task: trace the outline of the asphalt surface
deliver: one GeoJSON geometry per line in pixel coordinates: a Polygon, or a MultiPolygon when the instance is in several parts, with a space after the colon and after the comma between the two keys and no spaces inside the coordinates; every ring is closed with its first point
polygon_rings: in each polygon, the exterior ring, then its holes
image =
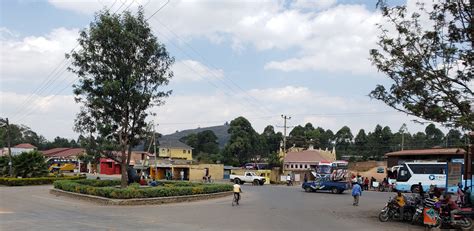
{"type": "Polygon", "coordinates": [[[0,230],[352,230],[421,230],[423,228],[404,223],[394,222],[381,223],[377,220],[378,213],[392,193],[370,192],[364,192],[357,207],[352,206],[352,198],[348,192],[343,194],[317,193],[305,193],[299,187],[273,186],[256,186],[244,185],[241,206],[232,207],[231,203],[232,197],[228,197],[198,202],[161,205],[137,206],[102,206],[91,203],[63,197],[59,197],[49,194],[50,186],[4,187],[0,187],[0,230]]]}

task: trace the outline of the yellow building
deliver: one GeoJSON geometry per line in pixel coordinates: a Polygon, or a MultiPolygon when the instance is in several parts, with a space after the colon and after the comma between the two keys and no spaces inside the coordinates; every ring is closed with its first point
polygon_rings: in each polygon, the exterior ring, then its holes
{"type": "Polygon", "coordinates": [[[159,140],[159,157],[163,158],[180,159],[188,160],[192,160],[192,147],[189,146],[177,140],[159,140]]]}

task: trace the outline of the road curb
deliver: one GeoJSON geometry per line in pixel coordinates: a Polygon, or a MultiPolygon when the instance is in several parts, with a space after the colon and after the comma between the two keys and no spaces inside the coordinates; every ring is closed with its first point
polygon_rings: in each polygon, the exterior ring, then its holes
{"type": "Polygon", "coordinates": [[[58,196],[63,196],[71,198],[76,199],[92,202],[101,205],[118,205],[122,206],[145,205],[151,205],[162,204],[187,202],[217,198],[228,196],[232,195],[233,191],[215,193],[209,194],[204,194],[181,196],[166,197],[150,198],[145,198],[123,199],[113,199],[91,195],[76,193],[52,188],[49,193],[58,196]]]}

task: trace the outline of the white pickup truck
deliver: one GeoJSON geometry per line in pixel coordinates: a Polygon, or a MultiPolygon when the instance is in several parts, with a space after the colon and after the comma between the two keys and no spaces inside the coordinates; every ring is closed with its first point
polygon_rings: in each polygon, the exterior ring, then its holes
{"type": "Polygon", "coordinates": [[[245,174],[243,175],[235,175],[231,174],[230,176],[230,180],[235,183],[240,184],[248,183],[252,183],[255,185],[263,185],[265,182],[265,178],[257,175],[253,172],[245,172],[245,174]]]}

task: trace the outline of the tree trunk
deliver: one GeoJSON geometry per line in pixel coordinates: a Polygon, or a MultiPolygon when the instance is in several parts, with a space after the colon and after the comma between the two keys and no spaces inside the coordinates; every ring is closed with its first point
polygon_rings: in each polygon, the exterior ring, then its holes
{"type": "Polygon", "coordinates": [[[123,146],[122,144],[121,157],[121,188],[125,188],[128,186],[128,182],[127,165],[127,153],[125,149],[126,146],[123,146]]]}

